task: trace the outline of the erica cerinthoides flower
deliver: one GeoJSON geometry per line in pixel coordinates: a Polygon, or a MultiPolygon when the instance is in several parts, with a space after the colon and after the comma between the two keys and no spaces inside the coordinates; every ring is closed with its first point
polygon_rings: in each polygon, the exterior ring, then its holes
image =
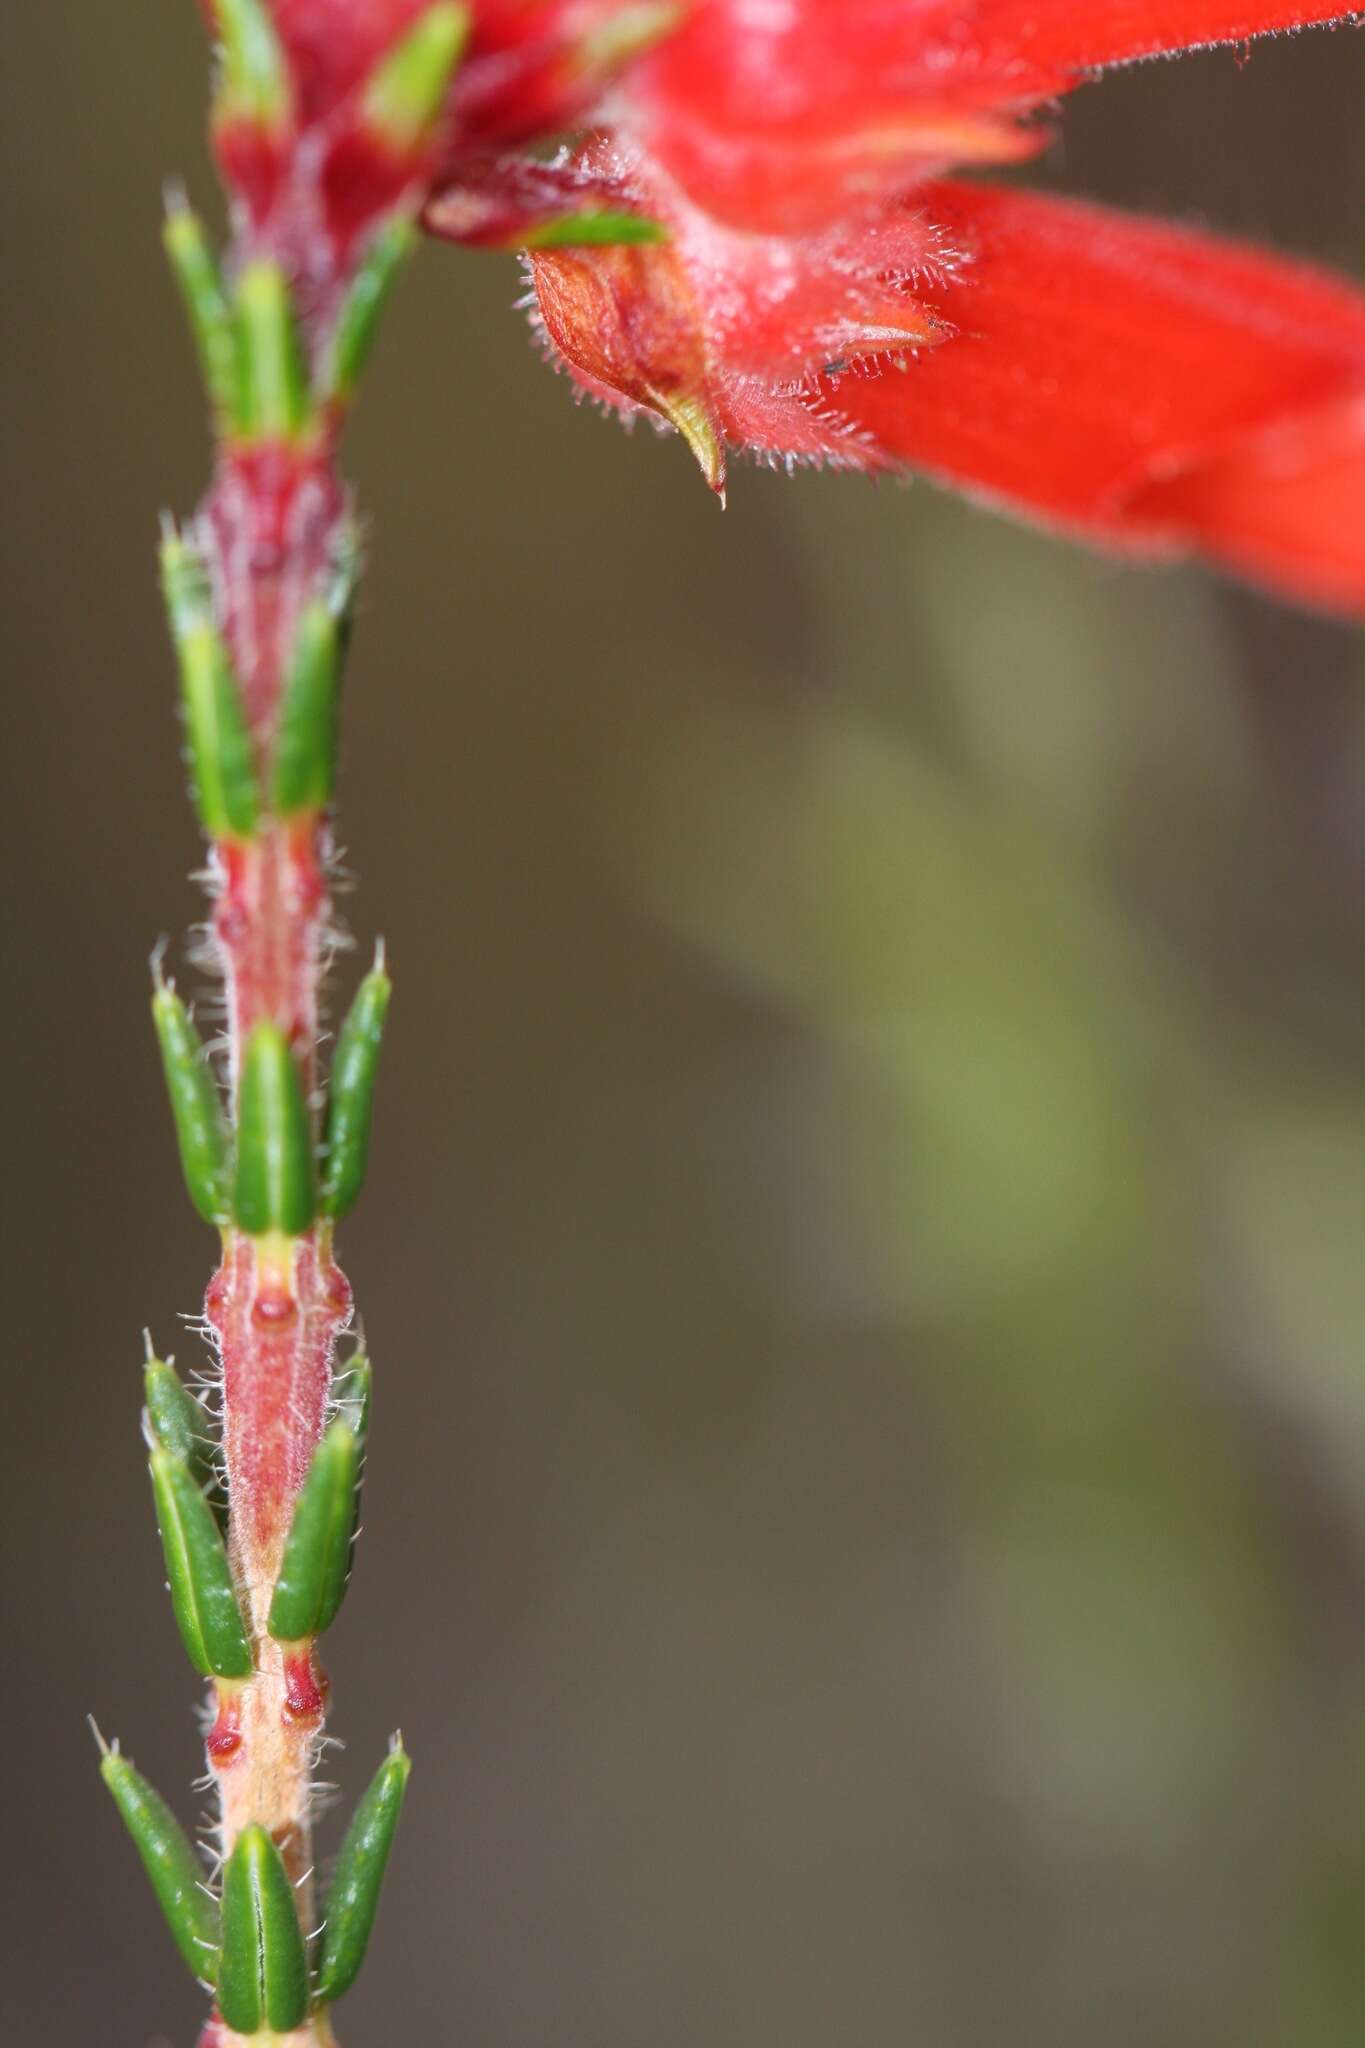
{"type": "Polygon", "coordinates": [[[452,241],[528,249],[537,324],[583,390],[628,415],[643,412],[682,431],[715,489],[724,489],[727,447],[779,461],[920,470],[1077,535],[1138,554],[1202,551],[1245,575],[1326,607],[1365,609],[1365,295],[1344,280],[1199,233],[996,186],[979,174],[1032,155],[1047,141],[1052,103],[1104,66],[1201,44],[1351,17],[1335,4],[1260,6],[1228,0],[701,0],[673,6],[484,3],[476,7],[427,225],[452,241]],[[548,167],[519,148],[569,132],[573,140],[548,167]]]}

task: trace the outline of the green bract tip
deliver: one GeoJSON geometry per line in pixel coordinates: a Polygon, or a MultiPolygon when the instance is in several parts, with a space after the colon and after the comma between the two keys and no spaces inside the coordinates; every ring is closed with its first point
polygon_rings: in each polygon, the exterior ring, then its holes
{"type": "Polygon", "coordinates": [[[448,85],[467,38],[470,23],[469,8],[442,0],[427,10],[376,67],[363,89],[363,117],[367,127],[398,156],[420,150],[428,141],[441,112],[448,85]]]}
{"type": "Polygon", "coordinates": [[[288,1236],[302,1235],[314,1221],[316,1205],[312,1126],[299,1072],[283,1033],[270,1023],[256,1025],[246,1044],[239,1086],[236,1167],[232,1211],[240,1229],[254,1236],[278,1230],[288,1236]]]}
{"type": "Polygon", "coordinates": [[[136,1847],[166,1921],[182,1956],[194,1977],[212,1984],[217,1974],[220,1910],[206,1888],[204,1868],[196,1851],[165,1801],[127,1759],[115,1749],[105,1751],[99,1768],[136,1847]]]}
{"type": "Polygon", "coordinates": [[[158,1443],[151,1452],[149,1467],[174,1613],[189,1659],[201,1675],[237,1679],[252,1675],[252,1655],[219,1526],[186,1461],[158,1443]]]}
{"type": "Polygon", "coordinates": [[[343,1215],[352,1207],[362,1188],[368,1157],[375,1080],[392,985],[384,969],[378,964],[361,984],[339,1034],[332,1066],[322,1198],[323,1213],[333,1218],[343,1215]]]}
{"type": "Polygon", "coordinates": [[[245,120],[276,131],[286,125],[290,117],[292,98],[289,71],[268,7],[260,0],[212,0],[222,45],[223,73],[215,113],[220,120],[245,120]]]}
{"type": "Polygon", "coordinates": [[[308,2010],[309,1992],[306,1951],[295,1908],[294,1893],[278,1849],[266,1829],[254,1824],[242,1830],[225,1864],[223,1884],[221,1956],[217,1984],[218,2006],[227,2028],[250,2035],[266,2029],[285,2033],[302,2024],[308,2010]]]}
{"type": "Polygon", "coordinates": [[[371,1934],[384,1874],[411,1766],[398,1737],[360,1802],[343,1841],[330,1890],[318,1972],[318,1995],[321,2000],[332,2003],[350,1989],[359,1973],[371,1934]]]}
{"type": "Polygon", "coordinates": [[[670,239],[670,231],[664,223],[642,215],[605,211],[583,211],[546,222],[519,237],[519,246],[534,250],[588,246],[661,243],[670,239]]]}
{"type": "Polygon", "coordinates": [[[183,1002],[170,985],[161,982],[153,993],[152,1011],[186,1187],[197,1211],[208,1222],[220,1225],[228,1221],[229,1139],[216,1081],[203,1046],[183,1002]]]}
{"type": "Polygon", "coordinates": [[[302,347],[293,314],[289,281],[278,264],[261,258],[246,265],[237,280],[235,299],[235,382],[232,425],[239,438],[248,441],[297,439],[311,423],[307,376],[302,347]]]}

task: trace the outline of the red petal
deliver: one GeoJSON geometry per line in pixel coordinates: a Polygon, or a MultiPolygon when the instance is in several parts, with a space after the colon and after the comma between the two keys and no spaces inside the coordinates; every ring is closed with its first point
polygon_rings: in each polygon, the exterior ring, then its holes
{"type": "Polygon", "coordinates": [[[824,396],[889,456],[1111,544],[1150,551],[1199,548],[1312,601],[1365,610],[1365,294],[1329,275],[1192,232],[1021,192],[940,183],[916,194],[948,241],[972,252],[971,260],[922,296],[958,333],[899,376],[823,382],[824,396]]]}
{"type": "Polygon", "coordinates": [[[785,233],[808,227],[914,176],[970,162],[1004,161],[1029,154],[1036,139],[1017,117],[1076,84],[1087,69],[1166,51],[1343,17],[1339,1],[1273,6],[1248,0],[783,0],[702,0],[684,27],[635,68],[630,88],[650,150],[707,209],[723,219],[785,233]]]}
{"type": "Polygon", "coordinates": [[[1322,608],[1365,613],[1365,394],[1330,401],[1232,447],[1224,455],[1143,490],[1132,503],[1133,517],[1174,531],[1251,580],[1282,587],[1322,608]]]}
{"type": "Polygon", "coordinates": [[[975,7],[946,4],[934,10],[940,15],[972,15],[981,68],[1004,80],[1012,74],[1028,96],[1066,90],[1085,71],[1218,43],[1240,43],[1264,34],[1349,20],[1354,12],[1336,0],[1308,0],[1308,4],[1265,5],[1265,0],[978,0],[975,7]]]}

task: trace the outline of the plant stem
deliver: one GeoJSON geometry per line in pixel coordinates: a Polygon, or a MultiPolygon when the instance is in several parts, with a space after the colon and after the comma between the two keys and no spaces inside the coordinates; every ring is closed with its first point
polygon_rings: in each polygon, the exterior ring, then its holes
{"type": "Polygon", "coordinates": [[[410,1766],[397,1740],[357,1809],[343,1846],[319,1948],[309,1799],[329,1691],[316,1646],[339,1606],[349,1568],[368,1403],[368,1363],[340,1387],[335,1349],[352,1316],[351,1288],[333,1257],[333,1229],[363,1180],[374,1075],[390,986],[379,954],[342,1032],[325,1095],[318,1069],[322,982],[330,951],[328,886],[337,691],[357,556],[353,516],[336,468],[336,443],[388,287],[410,242],[446,89],[468,18],[440,0],[381,51],[370,78],[321,129],[298,115],[295,86],[263,0],[214,0],[224,49],[212,134],[230,205],[230,237],[220,274],[195,218],[174,201],[165,238],[195,330],[216,421],[212,485],[184,534],[166,533],[162,575],[180,663],[196,798],[209,846],[211,952],[226,991],[227,1114],[183,1004],[159,973],[154,1008],[189,1192],[201,1214],[221,1228],[222,1260],[207,1289],[203,1319],[220,1363],[221,1445],[205,1445],[200,1410],[165,1363],[149,1358],[147,1435],[173,1602],[188,1654],[212,1684],[206,1754],[221,1806],[222,1903],[194,1881],[195,1857],[172,1813],[113,1744],[101,1765],[184,1955],[218,1990],[200,2048],[331,2048],[330,2007],[359,1971],[410,1766]]]}

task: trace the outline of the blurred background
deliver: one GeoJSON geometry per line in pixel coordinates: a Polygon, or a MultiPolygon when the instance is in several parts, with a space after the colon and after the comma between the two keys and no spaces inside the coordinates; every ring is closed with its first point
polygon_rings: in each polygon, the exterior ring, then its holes
{"type": "MultiPolygon", "coordinates": [[[[400,1722],[417,1768],[370,1965],[339,2018],[348,2048],[424,2040],[504,2048],[1139,2048],[1345,2048],[1363,2038],[1365,1877],[1365,1059],[1365,671],[1359,638],[1190,572],[1126,572],[915,487],[740,471],[722,516],[679,449],[580,412],[527,343],[512,261],[429,249],[403,288],[350,445],[374,554],[351,676],[342,824],[360,882],[343,906],[362,957],[382,930],[398,982],[370,1185],[343,1243],[379,1370],[361,1569],[329,1651],[347,1805],[400,1722]]],[[[193,506],[208,455],[194,368],[157,245],[161,179],[178,171],[207,206],[204,51],[191,6],[16,8],[4,76],[6,827],[5,1489],[7,2039],[188,2048],[200,2013],[95,1773],[87,1710],[193,1815],[194,1691],[168,1613],[137,1432],[142,1325],[183,1364],[214,1245],[182,1199],[146,1012],[148,951],[202,914],[152,556],[157,508],[193,506]]],[[[1077,192],[1198,217],[1363,271],[1365,37],[1341,33],[1140,69],[1080,94],[1039,177],[1077,192]]]]}

